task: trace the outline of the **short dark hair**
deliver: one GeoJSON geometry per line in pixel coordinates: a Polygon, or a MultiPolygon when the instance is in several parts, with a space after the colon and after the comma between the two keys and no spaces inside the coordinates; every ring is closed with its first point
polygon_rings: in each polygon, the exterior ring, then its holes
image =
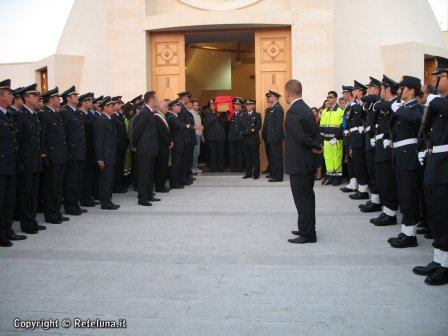
{"type": "Polygon", "coordinates": [[[329,91],[328,94],[332,94],[336,99],[338,96],[338,94],[334,91],[329,91]]]}
{"type": "Polygon", "coordinates": [[[285,90],[297,96],[301,96],[302,94],[302,85],[298,80],[292,79],[285,84],[285,90]]]}
{"type": "Polygon", "coordinates": [[[155,92],[153,91],[149,91],[144,94],[144,102],[147,103],[153,98],[155,98],[155,92]]]}

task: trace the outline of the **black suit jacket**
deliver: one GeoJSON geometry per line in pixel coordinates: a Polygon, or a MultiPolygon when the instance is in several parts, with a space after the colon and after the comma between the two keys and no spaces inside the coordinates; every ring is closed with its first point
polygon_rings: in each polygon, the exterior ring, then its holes
{"type": "Polygon", "coordinates": [[[237,115],[236,111],[231,118],[229,122],[228,139],[229,141],[233,142],[238,141],[242,141],[243,137],[241,133],[242,122],[242,118],[243,112],[239,111],[237,115]]]}
{"type": "Polygon", "coordinates": [[[16,163],[18,151],[17,136],[17,130],[13,120],[3,112],[0,112],[0,175],[5,176],[16,175],[16,163]]]}
{"type": "Polygon", "coordinates": [[[52,111],[49,107],[45,106],[38,114],[41,125],[41,152],[46,155],[49,163],[60,165],[67,163],[67,147],[63,123],[58,111],[52,111]]]}
{"type": "MultiPolygon", "coordinates": [[[[188,124],[194,126],[195,124],[193,115],[187,109],[182,103],[181,110],[178,115],[179,119],[187,125],[188,124]]],[[[189,127],[191,128],[186,128],[184,131],[186,144],[189,145],[193,145],[193,147],[196,143],[196,136],[195,132],[194,127],[189,127]]]]}
{"type": "Polygon", "coordinates": [[[111,117],[116,131],[117,141],[117,149],[120,151],[125,151],[127,147],[128,141],[126,127],[124,119],[124,116],[120,113],[114,113],[111,117]]]}
{"type": "Polygon", "coordinates": [[[75,113],[79,113],[81,118],[84,120],[85,139],[86,141],[86,159],[90,161],[94,161],[95,159],[94,138],[94,134],[95,120],[92,115],[89,115],[89,113],[85,113],[79,110],[75,113]]]}
{"type": "Polygon", "coordinates": [[[158,154],[162,155],[163,154],[168,154],[169,152],[169,147],[171,143],[171,137],[168,122],[165,123],[161,118],[163,118],[160,116],[155,114],[155,118],[157,127],[158,141],[158,154]]]}
{"type": "Polygon", "coordinates": [[[133,138],[132,142],[136,150],[137,155],[148,156],[156,156],[158,152],[158,134],[156,120],[154,115],[152,111],[145,105],[141,112],[137,114],[134,118],[133,127],[133,138]]]}
{"type": "Polygon", "coordinates": [[[116,149],[117,145],[116,138],[116,134],[113,123],[106,115],[102,115],[95,120],[94,129],[94,141],[95,155],[96,161],[104,161],[105,165],[112,166],[116,164],[116,149]]]}
{"type": "Polygon", "coordinates": [[[242,119],[242,126],[243,144],[252,146],[260,144],[259,132],[261,128],[261,114],[253,110],[250,116],[248,112],[244,112],[242,119]]]}
{"type": "Polygon", "coordinates": [[[285,159],[286,173],[290,175],[295,174],[307,174],[314,173],[317,167],[318,156],[312,153],[311,149],[317,149],[321,148],[321,136],[316,122],[315,117],[310,108],[301,98],[292,104],[286,115],[285,126],[285,159]]]}
{"type": "Polygon", "coordinates": [[[184,152],[186,146],[184,132],[187,128],[185,122],[181,121],[179,117],[173,113],[170,113],[167,119],[168,119],[168,123],[170,127],[171,138],[173,142],[173,146],[172,151],[175,152],[184,152]]]}
{"type": "Polygon", "coordinates": [[[69,159],[80,161],[86,161],[86,147],[85,124],[85,118],[84,118],[70,107],[66,105],[59,111],[60,115],[64,124],[64,129],[66,137],[67,144],[68,154],[69,159]]]}
{"type": "Polygon", "coordinates": [[[281,143],[284,139],[284,111],[281,105],[277,102],[272,108],[268,110],[269,117],[267,125],[266,135],[267,139],[266,139],[268,143],[272,142],[273,143],[281,143]]]}
{"type": "Polygon", "coordinates": [[[19,112],[14,114],[14,120],[18,129],[19,139],[19,144],[20,160],[27,172],[38,172],[42,170],[40,139],[40,135],[41,127],[39,119],[36,113],[30,113],[23,105],[19,112]]]}
{"type": "Polygon", "coordinates": [[[204,120],[205,128],[205,133],[207,140],[212,141],[225,141],[226,138],[224,125],[227,123],[227,118],[226,114],[221,113],[218,117],[217,114],[213,112],[207,112],[204,120]]]}

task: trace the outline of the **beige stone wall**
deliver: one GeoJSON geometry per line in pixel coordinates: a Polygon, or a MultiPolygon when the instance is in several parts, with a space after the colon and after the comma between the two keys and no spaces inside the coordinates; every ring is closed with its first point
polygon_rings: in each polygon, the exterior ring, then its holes
{"type": "Polygon", "coordinates": [[[21,87],[29,85],[35,82],[33,67],[33,63],[13,63],[9,64],[0,64],[0,81],[7,79],[11,79],[11,84],[13,88],[21,87]]]}

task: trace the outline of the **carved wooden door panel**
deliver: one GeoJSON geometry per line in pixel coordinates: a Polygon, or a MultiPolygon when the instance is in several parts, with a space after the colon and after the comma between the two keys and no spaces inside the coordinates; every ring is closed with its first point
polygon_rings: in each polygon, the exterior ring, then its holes
{"type": "MultiPolygon", "coordinates": [[[[276,91],[281,94],[280,103],[283,107],[286,113],[288,106],[284,98],[284,85],[291,77],[291,33],[290,28],[283,28],[279,29],[264,29],[255,32],[255,63],[256,89],[257,111],[261,113],[264,122],[265,112],[267,107],[267,103],[265,95],[268,90],[276,91]]],[[[265,153],[264,142],[260,151],[261,155],[261,164],[262,170],[266,169],[267,163],[267,159],[265,153]]]]}
{"type": "Polygon", "coordinates": [[[150,33],[151,71],[151,89],[156,91],[158,98],[163,99],[173,99],[177,98],[177,93],[185,90],[185,41],[183,33],[150,33]]]}

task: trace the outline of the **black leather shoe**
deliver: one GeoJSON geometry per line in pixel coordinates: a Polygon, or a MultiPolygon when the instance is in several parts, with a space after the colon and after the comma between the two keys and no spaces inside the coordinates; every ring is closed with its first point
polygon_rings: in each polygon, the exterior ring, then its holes
{"type": "Polygon", "coordinates": [[[374,224],[379,220],[385,216],[388,216],[385,213],[381,213],[378,217],[374,218],[372,218],[370,219],[370,223],[374,224]]]}
{"type": "Polygon", "coordinates": [[[337,177],[335,178],[334,179],[331,185],[333,186],[337,186],[341,185],[341,178],[337,177]]]}
{"type": "Polygon", "coordinates": [[[156,188],[156,192],[161,193],[167,193],[170,191],[165,187],[161,188],[156,188]]]}
{"type": "Polygon", "coordinates": [[[145,206],[152,206],[152,204],[148,201],[138,201],[138,205],[145,206]]]}
{"type": "Polygon", "coordinates": [[[44,222],[51,224],[60,224],[63,222],[60,220],[47,220],[44,222]]]}
{"type": "Polygon", "coordinates": [[[37,230],[42,231],[42,230],[46,230],[46,226],[41,225],[37,225],[37,230]]]}
{"type": "Polygon", "coordinates": [[[397,241],[401,239],[402,237],[407,236],[403,233],[398,233],[400,234],[396,237],[392,237],[387,240],[388,243],[391,243],[393,241],[397,241]]]}
{"type": "Polygon", "coordinates": [[[360,211],[366,213],[382,211],[382,206],[379,204],[374,203],[370,203],[370,204],[363,206],[365,207],[360,208],[360,211]]]}
{"type": "Polygon", "coordinates": [[[312,243],[316,243],[317,241],[316,237],[307,238],[302,236],[298,236],[297,238],[289,239],[288,238],[288,242],[298,244],[312,243]]]}
{"type": "Polygon", "coordinates": [[[417,247],[418,246],[417,239],[415,236],[411,236],[411,237],[404,235],[395,240],[391,240],[389,243],[392,247],[397,248],[417,247]]]}
{"type": "Polygon", "coordinates": [[[424,235],[425,240],[426,239],[434,239],[433,234],[430,232],[424,235]]]}
{"type": "Polygon", "coordinates": [[[162,201],[161,200],[161,199],[153,197],[149,199],[149,201],[154,202],[162,201]]]}
{"type": "Polygon", "coordinates": [[[383,226],[396,225],[397,223],[397,218],[396,216],[392,216],[384,215],[383,217],[379,218],[378,219],[378,220],[373,223],[376,226],[383,226]]]}
{"type": "Polygon", "coordinates": [[[291,231],[292,234],[298,236],[300,236],[300,232],[298,231],[291,231]]]}
{"type": "Polygon", "coordinates": [[[128,189],[124,188],[122,189],[115,190],[112,192],[117,193],[127,193],[128,191],[128,189]]]}
{"type": "Polygon", "coordinates": [[[413,272],[418,275],[424,276],[428,276],[432,274],[436,271],[441,267],[441,264],[438,263],[434,261],[433,261],[428,264],[429,265],[423,266],[417,266],[412,269],[413,272]]]}
{"type": "Polygon", "coordinates": [[[86,209],[80,208],[79,211],[82,215],[82,213],[86,213],[89,211],[86,209]]]}
{"type": "Polygon", "coordinates": [[[360,204],[358,205],[359,209],[361,209],[373,203],[369,200],[364,204],[360,204]]]}
{"type": "Polygon", "coordinates": [[[326,177],[325,176],[321,182],[321,185],[327,185],[328,183],[328,178],[326,177]]]}
{"type": "Polygon", "coordinates": [[[269,174],[265,176],[265,178],[269,178],[268,179],[272,177],[270,174],[269,174]]]}
{"type": "Polygon", "coordinates": [[[13,232],[8,235],[7,236],[8,240],[13,241],[15,241],[24,240],[28,238],[24,235],[19,235],[14,232],[13,232]]]}
{"type": "Polygon", "coordinates": [[[281,182],[284,180],[282,179],[278,179],[272,178],[267,181],[269,182],[281,182]]]}
{"type": "Polygon", "coordinates": [[[77,210],[65,210],[65,214],[70,215],[76,216],[80,216],[81,214],[82,213],[77,210]]]}
{"type": "Polygon", "coordinates": [[[106,210],[118,210],[116,209],[120,208],[120,206],[116,204],[111,203],[113,204],[103,205],[102,204],[101,209],[106,210]]]}
{"type": "Polygon", "coordinates": [[[181,184],[184,185],[192,185],[192,182],[185,180],[186,181],[182,181],[181,184]]]}
{"type": "Polygon", "coordinates": [[[357,191],[354,189],[352,189],[345,187],[339,189],[341,190],[341,191],[345,193],[349,193],[357,191]]]}
{"type": "Polygon", "coordinates": [[[61,221],[68,221],[71,219],[68,217],[61,216],[59,219],[61,221]]]}
{"type": "Polygon", "coordinates": [[[254,174],[253,177],[253,179],[259,179],[260,175],[258,174],[254,174]]]}
{"type": "Polygon", "coordinates": [[[246,175],[241,178],[244,179],[252,178],[252,176],[248,175],[246,175]]]}
{"type": "Polygon", "coordinates": [[[358,200],[369,199],[369,193],[367,192],[361,192],[357,191],[353,194],[349,195],[350,199],[354,200],[358,200]]]}
{"type": "Polygon", "coordinates": [[[184,186],[180,186],[182,185],[178,186],[171,186],[171,189],[184,189],[184,186]]]}
{"type": "Polygon", "coordinates": [[[440,268],[430,275],[426,277],[425,282],[426,284],[435,286],[448,284],[448,268],[444,267],[440,267],[440,268]]]}
{"type": "Polygon", "coordinates": [[[12,241],[7,240],[4,240],[0,241],[0,246],[3,247],[10,247],[14,245],[10,242],[12,241]]]}
{"type": "Polygon", "coordinates": [[[23,230],[21,231],[27,234],[38,234],[39,230],[35,229],[30,229],[32,230],[23,230]]]}
{"type": "Polygon", "coordinates": [[[430,233],[430,229],[427,227],[421,227],[417,229],[416,233],[419,234],[426,234],[430,233]]]}

